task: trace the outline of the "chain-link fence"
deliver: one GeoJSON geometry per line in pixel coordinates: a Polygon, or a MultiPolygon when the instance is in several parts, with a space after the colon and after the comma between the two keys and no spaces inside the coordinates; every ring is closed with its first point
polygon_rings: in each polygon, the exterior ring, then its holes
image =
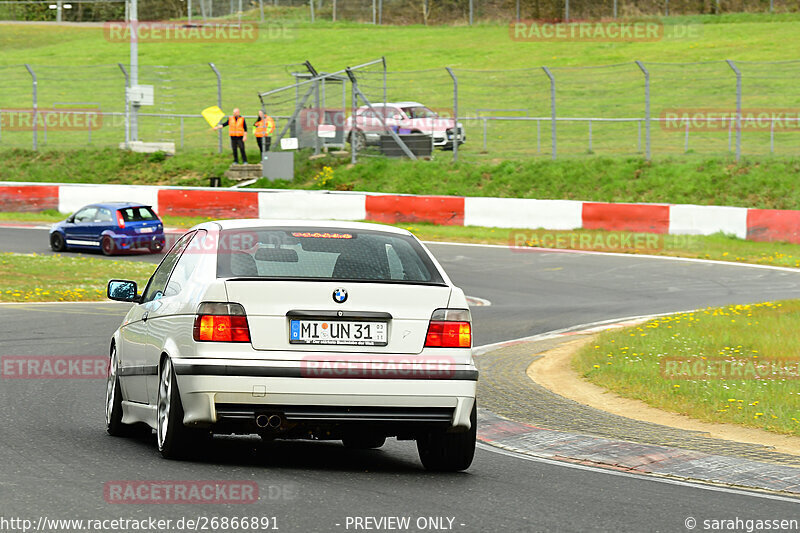
{"type": "MultiPolygon", "coordinates": [[[[708,155],[797,155],[800,151],[800,93],[795,88],[800,75],[800,60],[775,62],[718,61],[695,63],[630,62],[594,67],[536,67],[512,70],[433,69],[413,71],[387,71],[385,62],[377,61],[352,73],[360,93],[353,106],[351,80],[344,71],[320,81],[318,89],[303,102],[302,119],[317,113],[323,118],[311,125],[334,125],[334,130],[318,141],[319,132],[295,124],[286,136],[305,137],[304,146],[349,148],[348,116],[370,104],[391,109],[387,124],[398,133],[417,133],[415,104],[427,107],[443,120],[422,133],[436,135],[434,157],[452,157],[445,149],[457,148],[457,158],[576,157],[590,154],[653,157],[692,153],[708,155]],[[454,147],[449,129],[458,121],[467,141],[454,147]]],[[[81,67],[17,65],[0,67],[0,147],[68,148],[86,146],[115,146],[126,140],[126,66],[116,65],[81,67]]],[[[260,101],[257,95],[314,78],[305,64],[244,67],[229,64],[177,66],[140,66],[139,83],[154,86],[154,105],[139,108],[139,138],[146,141],[173,141],[177,148],[221,149],[221,133],[212,131],[198,113],[207,106],[218,105],[227,113],[235,106],[251,118],[262,105],[282,129],[309,87],[301,86],[275,93],[260,101]]],[[[373,120],[375,133],[387,132],[383,122],[373,120]]]]}

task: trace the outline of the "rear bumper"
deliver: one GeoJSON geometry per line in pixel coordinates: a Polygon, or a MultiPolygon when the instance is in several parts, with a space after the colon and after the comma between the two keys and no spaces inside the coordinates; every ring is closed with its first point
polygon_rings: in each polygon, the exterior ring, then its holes
{"type": "Polygon", "coordinates": [[[252,424],[255,416],[262,413],[281,414],[287,421],[308,424],[378,424],[408,428],[425,423],[440,423],[452,429],[464,430],[470,427],[470,414],[474,404],[477,386],[477,369],[471,365],[437,366],[437,372],[397,372],[379,377],[365,377],[364,371],[355,364],[345,363],[336,376],[316,374],[297,362],[287,363],[215,359],[175,358],[173,362],[184,411],[184,423],[206,425],[235,423],[252,424]]]}
{"type": "Polygon", "coordinates": [[[165,244],[165,235],[161,233],[159,234],[145,234],[133,235],[115,234],[112,236],[118,248],[122,249],[149,248],[155,244],[157,244],[163,248],[165,244]]]}

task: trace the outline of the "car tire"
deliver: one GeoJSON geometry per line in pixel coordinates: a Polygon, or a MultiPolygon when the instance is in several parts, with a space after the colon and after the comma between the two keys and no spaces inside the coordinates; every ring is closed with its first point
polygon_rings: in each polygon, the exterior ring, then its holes
{"type": "Polygon", "coordinates": [[[349,435],[342,438],[342,442],[345,447],[351,449],[377,449],[383,446],[386,441],[386,437],[380,435],[358,434],[349,435]]]}
{"type": "Polygon", "coordinates": [[[109,435],[116,436],[127,436],[131,433],[130,427],[122,422],[122,397],[117,368],[116,346],[112,346],[111,350],[108,374],[106,388],[106,430],[109,435]]]}
{"type": "Polygon", "coordinates": [[[50,238],[50,245],[52,250],[56,252],[63,252],[66,248],[64,236],[59,232],[55,232],[51,233],[50,238]]]}
{"type": "Polygon", "coordinates": [[[113,255],[116,247],[113,239],[108,236],[104,236],[101,241],[101,250],[104,255],[109,256],[113,255]]]}
{"type": "Polygon", "coordinates": [[[158,448],[163,457],[169,459],[179,459],[186,456],[190,432],[183,424],[184,413],[181,402],[174,370],[171,362],[167,357],[161,367],[159,378],[156,429],[158,448]]]}
{"type": "Polygon", "coordinates": [[[426,470],[452,472],[466,470],[472,463],[474,456],[476,441],[477,418],[475,404],[470,415],[471,428],[467,431],[460,433],[450,433],[442,432],[430,433],[420,436],[416,441],[420,459],[426,470]]]}
{"type": "Polygon", "coordinates": [[[355,142],[354,148],[356,152],[362,151],[366,148],[367,142],[365,134],[361,130],[357,130],[351,134],[350,140],[351,144],[355,142]]]}

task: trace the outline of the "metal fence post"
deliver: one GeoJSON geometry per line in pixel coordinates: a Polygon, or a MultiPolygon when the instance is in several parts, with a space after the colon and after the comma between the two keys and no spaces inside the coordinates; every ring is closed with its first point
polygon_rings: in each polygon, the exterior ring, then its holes
{"type": "Polygon", "coordinates": [[[569,0],[565,0],[564,14],[565,18],[565,22],[569,22],[570,16],[569,0]]]}
{"type": "Polygon", "coordinates": [[[320,149],[319,125],[323,122],[321,115],[320,117],[321,111],[324,115],[320,108],[320,82],[315,80],[314,84],[315,112],[315,120],[314,143],[314,151],[315,155],[319,155],[320,149]]]}
{"type": "Polygon", "coordinates": [[[458,144],[459,137],[458,114],[458,84],[456,75],[450,67],[446,67],[446,69],[453,81],[453,92],[454,114],[453,139],[453,161],[458,162],[458,144]]]}
{"type": "Polygon", "coordinates": [[[473,21],[474,9],[473,0],[469,0],[469,25],[471,26],[473,25],[473,21]]]}
{"type": "MultiPolygon", "coordinates": [[[[139,85],[138,52],[138,0],[129,0],[130,36],[130,88],[135,87],[139,85]]],[[[130,128],[130,141],[139,141],[139,122],[138,117],[140,105],[138,103],[131,101],[130,128]]],[[[130,93],[128,97],[130,101],[130,93]]]]}
{"type": "Polygon", "coordinates": [[[516,21],[520,21],[520,0],[516,0],[516,21]]]}
{"type": "Polygon", "coordinates": [[[377,6],[376,4],[377,0],[372,0],[372,24],[376,26],[377,20],[377,6]]]}
{"type": "Polygon", "coordinates": [[[383,103],[385,109],[387,100],[387,65],[386,61],[385,56],[381,56],[383,71],[383,103]]]}
{"type": "Polygon", "coordinates": [[[351,81],[351,115],[352,119],[350,136],[351,154],[351,164],[355,165],[357,162],[357,153],[355,137],[356,125],[357,95],[354,78],[351,81]]]}
{"type": "Polygon", "coordinates": [[[641,61],[635,61],[635,62],[645,76],[645,115],[646,157],[647,161],[651,159],[651,124],[650,101],[650,79],[649,72],[641,61]]]}
{"type": "Polygon", "coordinates": [[[310,12],[311,23],[314,23],[315,21],[314,2],[314,0],[309,0],[310,12]]]}
{"type": "Polygon", "coordinates": [[[125,145],[126,149],[130,147],[130,110],[128,89],[130,85],[128,73],[122,64],[118,62],[118,66],[122,72],[125,78],[125,111],[124,118],[125,140],[125,145]]]}
{"type": "Polygon", "coordinates": [[[669,0],[665,0],[665,16],[669,16],[669,0]]]}
{"type": "Polygon", "coordinates": [[[551,72],[547,67],[543,66],[542,68],[550,80],[551,112],[551,125],[552,147],[552,160],[556,160],[557,156],[557,138],[556,115],[556,90],[555,79],[551,72]]]}
{"type": "Polygon", "coordinates": [[[732,60],[725,60],[734,72],[736,76],[736,119],[737,123],[736,128],[736,154],[735,158],[737,162],[740,160],[741,154],[742,122],[742,111],[741,107],[742,101],[742,79],[741,72],[732,60]]]}
{"type": "Polygon", "coordinates": [[[33,109],[32,113],[33,117],[32,128],[33,140],[32,142],[34,151],[38,150],[38,133],[37,129],[38,117],[38,80],[35,73],[29,64],[24,64],[25,67],[32,77],[32,93],[33,109]]]}
{"type": "Polygon", "coordinates": [[[337,0],[333,0],[332,5],[332,21],[335,22],[336,22],[337,9],[337,0]]]}
{"type": "Polygon", "coordinates": [[[618,4],[617,0],[614,0],[613,3],[613,17],[615,20],[618,16],[618,4]]]}
{"type": "MultiPolygon", "coordinates": [[[[209,66],[215,74],[217,79],[217,87],[218,105],[221,110],[222,108],[222,95],[221,78],[221,74],[213,63],[209,61],[209,66]]],[[[223,147],[222,134],[222,130],[218,130],[218,153],[222,155],[223,147]]]]}
{"type": "Polygon", "coordinates": [[[382,25],[383,4],[383,0],[378,0],[378,25],[382,25]]]}

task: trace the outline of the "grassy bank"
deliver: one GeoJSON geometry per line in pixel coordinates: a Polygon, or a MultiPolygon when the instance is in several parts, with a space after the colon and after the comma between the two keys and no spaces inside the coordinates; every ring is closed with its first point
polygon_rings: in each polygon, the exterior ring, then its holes
{"type": "Polygon", "coordinates": [[[627,397],[641,400],[655,407],[687,415],[704,421],[740,424],[786,434],[800,435],[800,394],[797,380],[800,376],[800,340],[795,333],[800,325],[800,301],[794,300],[704,310],[655,319],[636,327],[601,334],[596,342],[583,348],[573,361],[575,369],[592,382],[627,397]]]}
{"type": "MultiPolygon", "coordinates": [[[[370,158],[354,166],[349,166],[349,159],[330,155],[310,161],[304,151],[296,159],[296,178],[292,181],[259,181],[254,187],[346,190],[403,193],[624,202],[680,203],[783,209],[800,209],[800,188],[795,186],[800,178],[800,158],[768,158],[746,159],[739,163],[723,158],[670,158],[649,162],[639,158],[598,158],[556,161],[527,160],[454,164],[443,158],[416,162],[370,158]]],[[[4,163],[0,170],[0,180],[78,183],[108,183],[207,186],[209,176],[221,176],[229,164],[229,156],[200,151],[183,152],[168,158],[151,155],[127,153],[113,149],[33,152],[27,149],[0,151],[4,163]]]]}
{"type": "Polygon", "coordinates": [[[0,253],[0,302],[75,301],[102,301],[106,299],[106,286],[109,279],[116,278],[132,279],[143,286],[155,268],[154,264],[120,260],[118,261],[67,254],[46,255],[0,253]]]}
{"type": "MultiPolygon", "coordinates": [[[[444,66],[479,68],[521,68],[544,64],[555,66],[616,63],[634,56],[642,60],[661,60],[680,57],[682,61],[699,61],[731,57],[743,60],[794,59],[797,51],[785,44],[795,37],[800,20],[800,14],[734,14],[718,16],[666,17],[664,23],[689,23],[702,25],[702,32],[691,38],[646,42],[605,43],[601,42],[559,42],[537,43],[511,40],[507,22],[483,23],[471,27],[457,26],[380,26],[320,20],[314,24],[294,19],[293,13],[266,7],[268,19],[256,42],[216,41],[210,48],[208,41],[176,42],[167,47],[163,41],[143,42],[138,45],[141,65],[205,64],[210,61],[223,64],[235,57],[238,64],[263,66],[265,58],[256,54],[240,55],[242,45],[254,50],[269,46],[269,63],[294,63],[310,59],[320,71],[342,68],[385,53],[392,70],[413,70],[444,66]],[[268,31],[278,25],[288,31],[268,31]],[[398,43],[414,43],[414,46],[397,46],[398,43]],[[320,38],[324,38],[327,46],[319,46],[320,38]]],[[[102,27],[2,25],[0,47],[5,51],[0,65],[44,64],[57,65],[115,64],[126,59],[129,45],[126,41],[107,38],[102,27]]]]}
{"type": "MultiPolygon", "coordinates": [[[[295,20],[286,12],[268,9],[269,22],[261,27],[256,41],[152,41],[139,43],[140,83],[155,86],[155,104],[142,110],[155,115],[177,113],[193,115],[218,102],[217,79],[207,62],[213,62],[221,73],[223,106],[228,113],[234,105],[251,116],[261,104],[256,94],[293,83],[292,72],[306,71],[300,64],[308,59],[319,71],[333,72],[385,56],[389,72],[386,97],[391,101],[416,100],[449,115],[453,106],[453,83],[444,66],[452,67],[458,73],[460,118],[497,114],[502,117],[550,117],[549,80],[540,66],[550,66],[557,82],[558,117],[636,118],[644,116],[643,74],[634,61],[647,63],[652,76],[652,117],[677,108],[735,109],[735,78],[725,59],[740,61],[744,82],[744,109],[780,108],[788,112],[800,104],[795,88],[799,67],[797,47],[789,46],[800,30],[800,14],[754,14],[664,18],[664,25],[690,31],[654,42],[533,42],[512,38],[507,24],[500,22],[461,26],[379,26],[318,20],[315,24],[295,20]],[[269,50],[268,54],[252,54],[252,50],[269,50]]],[[[1,109],[25,108],[31,105],[31,77],[23,65],[30,64],[38,76],[38,107],[43,110],[75,104],[105,111],[123,112],[123,75],[117,63],[127,64],[130,43],[109,37],[102,27],[71,27],[0,24],[1,109]]],[[[496,120],[486,124],[486,149],[482,120],[463,120],[468,136],[461,159],[484,160],[525,156],[550,159],[549,123],[496,120]]],[[[623,156],[641,154],[645,148],[636,122],[593,122],[591,146],[586,122],[558,122],[558,156],[585,156],[592,154],[623,156]]],[[[179,150],[201,147],[211,150],[217,146],[217,138],[202,118],[169,119],[141,114],[138,129],[142,140],[174,140],[179,150]]],[[[691,151],[723,156],[730,151],[728,131],[693,131],[686,146],[683,129],[654,125],[651,131],[653,154],[680,154],[691,151]]],[[[125,138],[123,117],[106,116],[95,131],[52,129],[37,142],[64,149],[88,144],[114,146],[125,138]]],[[[770,134],[767,128],[747,129],[743,137],[744,154],[770,154],[770,134]]],[[[383,100],[382,65],[360,72],[360,85],[372,102],[383,100]]],[[[779,127],[773,137],[776,154],[797,153],[794,132],[779,127]]],[[[33,144],[30,130],[5,128],[1,140],[7,146],[28,147],[33,144]]],[[[267,102],[269,114],[290,116],[295,106],[292,92],[267,102]]],[[[327,107],[340,107],[342,98],[338,90],[328,90],[324,99],[327,107]]]]}

